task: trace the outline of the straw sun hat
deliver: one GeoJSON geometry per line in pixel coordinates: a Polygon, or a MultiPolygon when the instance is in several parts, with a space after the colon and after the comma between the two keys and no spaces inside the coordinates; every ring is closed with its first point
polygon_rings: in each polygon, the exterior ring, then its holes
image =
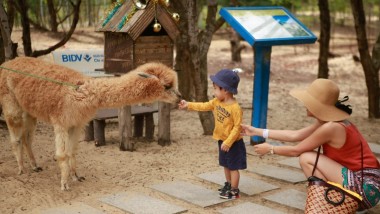
{"type": "Polygon", "coordinates": [[[301,101],[310,112],[317,118],[323,121],[340,121],[346,119],[350,116],[347,112],[337,108],[335,105],[338,100],[340,91],[338,86],[332,81],[327,79],[317,79],[312,82],[306,90],[304,88],[303,90],[297,89],[290,91],[290,95],[301,101]]]}

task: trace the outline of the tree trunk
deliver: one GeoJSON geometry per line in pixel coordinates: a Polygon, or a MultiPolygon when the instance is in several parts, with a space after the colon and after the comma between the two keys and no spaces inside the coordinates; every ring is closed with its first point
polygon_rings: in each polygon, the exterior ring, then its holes
{"type": "Polygon", "coordinates": [[[330,14],[328,0],[318,0],[318,4],[320,13],[320,32],[319,45],[320,43],[319,50],[319,57],[318,61],[319,63],[318,74],[318,78],[328,78],[329,72],[328,61],[330,37],[330,14]]]}
{"type": "Polygon", "coordinates": [[[87,2],[86,8],[88,9],[86,10],[87,14],[86,15],[88,19],[88,27],[92,27],[94,24],[93,6],[92,5],[93,0],[87,0],[86,4],[87,2]]]}
{"type": "Polygon", "coordinates": [[[4,62],[13,58],[12,46],[11,35],[8,19],[7,15],[3,7],[3,0],[1,0],[0,3],[0,16],[1,24],[0,22],[1,36],[1,49],[0,64],[4,62]]]}
{"type": "Polygon", "coordinates": [[[380,31],[379,34],[377,38],[376,43],[374,45],[372,52],[372,60],[375,67],[375,71],[379,71],[380,69],[380,31]]]}
{"type": "Polygon", "coordinates": [[[7,0],[7,11],[6,9],[7,13],[8,20],[10,31],[11,34],[12,32],[15,16],[15,9],[13,3],[12,5],[13,0],[7,0]]]}
{"type": "Polygon", "coordinates": [[[30,25],[28,15],[28,5],[26,0],[17,0],[18,4],[21,18],[21,22],[23,30],[22,37],[24,52],[25,56],[31,56],[32,52],[31,42],[30,29],[30,25]]]}
{"type": "MultiPolygon", "coordinates": [[[[380,97],[379,74],[379,69],[375,67],[375,63],[379,60],[374,58],[372,62],[372,60],[369,51],[368,42],[366,32],[366,27],[365,14],[362,0],[350,0],[351,4],[351,7],[354,19],[355,27],[356,32],[361,63],[365,74],[365,78],[368,91],[368,118],[380,118],[380,97]]],[[[374,49],[380,44],[379,37],[378,41],[375,46],[374,49]]]]}
{"type": "MultiPolygon", "coordinates": [[[[181,35],[176,38],[176,42],[175,46],[176,50],[175,67],[176,72],[177,70],[178,77],[178,81],[179,91],[181,92],[183,99],[188,100],[193,100],[194,98],[193,93],[194,95],[194,90],[192,76],[190,75],[193,70],[192,66],[190,62],[190,57],[188,41],[188,31],[187,27],[189,23],[187,19],[181,18],[181,21],[179,23],[179,29],[181,29],[181,35]]],[[[181,17],[185,17],[182,13],[181,17]]]]}
{"type": "MultiPolygon", "coordinates": [[[[180,37],[177,41],[176,48],[177,52],[176,57],[176,69],[178,70],[179,80],[179,84],[185,83],[179,88],[185,97],[189,99],[194,92],[194,100],[198,102],[204,102],[208,101],[207,91],[208,85],[207,55],[215,28],[216,24],[215,20],[217,9],[217,2],[213,0],[208,1],[208,10],[205,30],[200,30],[197,25],[198,21],[200,4],[192,0],[186,0],[184,1],[176,1],[172,2],[175,9],[183,18],[181,20],[183,28],[180,26],[181,33],[180,37]]],[[[214,123],[212,112],[199,112],[200,119],[205,135],[210,135],[213,133],[214,123]]]]}
{"type": "Polygon", "coordinates": [[[57,14],[55,9],[53,0],[47,0],[48,12],[49,12],[50,22],[50,27],[52,32],[57,32],[58,30],[57,14]]]}
{"type": "Polygon", "coordinates": [[[231,47],[231,60],[234,62],[241,62],[242,60],[241,55],[241,51],[246,48],[244,44],[243,46],[241,43],[241,37],[235,30],[231,28],[231,37],[230,41],[231,47]]]}

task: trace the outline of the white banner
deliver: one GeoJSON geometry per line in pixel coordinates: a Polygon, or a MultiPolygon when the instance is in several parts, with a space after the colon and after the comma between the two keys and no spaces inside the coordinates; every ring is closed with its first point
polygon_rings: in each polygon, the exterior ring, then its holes
{"type": "Polygon", "coordinates": [[[57,50],[52,52],[53,58],[55,63],[65,66],[78,71],[85,75],[93,77],[112,76],[107,74],[103,71],[104,65],[104,49],[95,49],[93,50],[57,50]]]}

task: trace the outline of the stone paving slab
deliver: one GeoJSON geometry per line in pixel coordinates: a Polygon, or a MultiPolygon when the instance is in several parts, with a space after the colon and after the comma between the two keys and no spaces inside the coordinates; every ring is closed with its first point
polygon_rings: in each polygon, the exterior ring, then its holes
{"type": "Polygon", "coordinates": [[[223,199],[219,198],[219,194],[217,190],[211,190],[199,185],[195,185],[191,183],[180,181],[175,181],[154,185],[150,187],[154,189],[169,195],[188,202],[202,207],[206,207],[230,201],[229,199],[223,199]]]}
{"type": "Polygon", "coordinates": [[[118,193],[106,196],[98,200],[108,204],[130,213],[141,214],[174,214],[186,212],[187,210],[179,206],[171,204],[161,200],[148,196],[137,194],[138,195],[128,192],[121,192],[123,193],[118,193]]]}
{"type": "Polygon", "coordinates": [[[368,143],[371,149],[375,155],[380,155],[380,145],[373,143],[368,143]]]}
{"type": "Polygon", "coordinates": [[[105,214],[105,213],[99,210],[87,205],[83,203],[81,203],[77,202],[79,203],[74,203],[69,205],[65,205],[58,207],[48,209],[44,210],[41,211],[41,214],[105,214]]]}
{"type": "MultiPolygon", "coordinates": [[[[239,186],[240,192],[241,192],[250,196],[253,195],[272,190],[276,189],[280,188],[279,187],[260,180],[254,179],[246,176],[241,173],[240,174],[240,179],[239,186]]],[[[203,173],[204,174],[199,174],[198,177],[211,182],[218,184],[222,186],[224,185],[225,179],[224,171],[219,171],[218,169],[218,171],[203,173]]]]}
{"type": "Polygon", "coordinates": [[[259,174],[281,180],[289,182],[294,183],[302,182],[307,180],[302,172],[290,169],[287,169],[271,165],[259,164],[261,165],[255,165],[250,167],[249,166],[247,170],[254,173],[259,174]]]}
{"type": "Polygon", "coordinates": [[[271,195],[265,196],[264,199],[280,204],[290,207],[292,207],[300,210],[304,210],[305,208],[307,195],[305,189],[305,192],[301,192],[297,190],[292,189],[288,189],[271,195]]]}
{"type": "Polygon", "coordinates": [[[251,213],[258,214],[269,214],[267,213],[274,214],[285,214],[285,213],[268,207],[253,203],[249,202],[245,202],[247,203],[239,204],[236,206],[231,207],[220,210],[219,213],[226,214],[236,213],[243,214],[253,214],[251,213]]]}
{"type": "Polygon", "coordinates": [[[293,167],[299,169],[301,169],[299,162],[299,158],[297,157],[289,157],[291,158],[286,158],[282,160],[277,161],[277,163],[278,163],[282,165],[293,167]]]}

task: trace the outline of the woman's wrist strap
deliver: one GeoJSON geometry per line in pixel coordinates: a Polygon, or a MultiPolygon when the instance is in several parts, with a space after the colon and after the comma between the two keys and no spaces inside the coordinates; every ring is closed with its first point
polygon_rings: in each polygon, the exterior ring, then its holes
{"type": "Polygon", "coordinates": [[[266,139],[269,137],[269,130],[268,129],[264,129],[263,132],[262,137],[266,139]]]}

